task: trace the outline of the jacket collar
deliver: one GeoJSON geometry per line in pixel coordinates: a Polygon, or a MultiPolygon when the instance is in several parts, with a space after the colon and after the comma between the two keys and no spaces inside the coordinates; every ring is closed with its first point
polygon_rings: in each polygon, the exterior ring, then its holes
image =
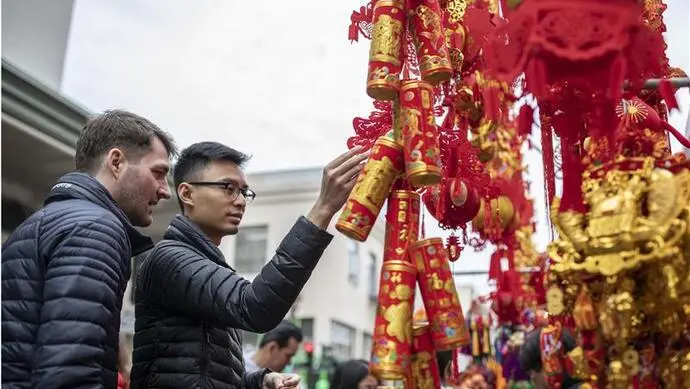
{"type": "Polygon", "coordinates": [[[164,239],[179,241],[193,247],[199,251],[209,259],[222,266],[232,269],[227,263],[222,252],[207,236],[196,224],[183,214],[178,214],[173,219],[164,235],[164,239]]]}
{"type": "Polygon", "coordinates": [[[132,250],[132,255],[135,256],[153,247],[153,241],[147,236],[142,234],[133,226],[128,218],[118,206],[106,188],[97,180],[93,177],[87,174],[78,172],[73,172],[65,175],[59,179],[57,184],[54,185],[45,201],[45,206],[51,203],[75,199],[79,199],[88,201],[97,205],[113,213],[121,222],[128,236],[132,250]]]}

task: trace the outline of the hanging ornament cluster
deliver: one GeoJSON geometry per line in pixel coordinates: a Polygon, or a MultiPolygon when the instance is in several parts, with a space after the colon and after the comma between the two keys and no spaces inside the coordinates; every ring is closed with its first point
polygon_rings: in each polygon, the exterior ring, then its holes
{"type": "Polygon", "coordinates": [[[506,331],[506,352],[516,350],[521,332],[542,325],[539,345],[549,387],[561,388],[565,375],[597,389],[640,387],[690,387],[690,343],[690,290],[690,161],[670,152],[670,135],[687,147],[690,143],[668,123],[667,110],[679,107],[673,93],[685,73],[670,66],[665,53],[663,12],[666,6],[659,0],[519,0],[375,0],[352,13],[348,39],[356,42],[361,35],[371,40],[365,88],[376,108],[368,117],[353,119],[354,134],[347,146],[362,145],[372,153],[336,225],[339,231],[355,240],[366,240],[387,199],[386,239],[371,364],[373,373],[395,386],[413,388],[439,387],[435,372],[424,369],[433,350],[464,351],[476,357],[479,364],[492,365],[494,350],[483,338],[490,323],[473,312],[465,324],[448,262],[458,260],[466,245],[478,250],[494,245],[487,267],[496,290],[487,297],[496,324],[506,331]],[[540,133],[546,200],[557,238],[549,244],[548,255],[538,253],[532,243],[534,211],[521,152],[535,127],[540,133]],[[447,241],[419,237],[418,222],[423,208],[451,233],[447,241]],[[412,323],[413,293],[418,285],[429,321],[412,323]],[[577,335],[578,347],[565,351],[561,339],[566,330],[577,335]],[[562,195],[556,198],[557,171],[562,179],[562,195]],[[548,326],[540,312],[549,309],[548,326]]]}

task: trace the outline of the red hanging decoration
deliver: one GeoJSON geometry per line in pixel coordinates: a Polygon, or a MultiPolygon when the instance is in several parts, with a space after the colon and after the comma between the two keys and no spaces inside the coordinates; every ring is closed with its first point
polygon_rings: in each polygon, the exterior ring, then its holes
{"type": "Polygon", "coordinates": [[[459,258],[463,249],[461,245],[458,237],[452,233],[447,239],[446,242],[446,249],[448,253],[450,262],[456,262],[459,258]]]}

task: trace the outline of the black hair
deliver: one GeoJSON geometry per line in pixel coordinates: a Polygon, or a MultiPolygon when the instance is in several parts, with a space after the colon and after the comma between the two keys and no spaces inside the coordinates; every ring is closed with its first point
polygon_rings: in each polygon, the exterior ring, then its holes
{"type": "MultiPolygon", "coordinates": [[[[540,338],[542,329],[540,328],[533,331],[526,336],[524,344],[521,346],[519,354],[519,363],[523,370],[528,373],[533,372],[539,373],[542,371],[541,350],[540,338]]],[[[563,328],[561,334],[561,341],[563,349],[567,354],[578,346],[576,340],[568,329],[563,328]]],[[[564,372],[563,377],[563,388],[574,388],[578,386],[580,381],[575,379],[564,372]]]]}
{"type": "Polygon", "coordinates": [[[123,110],[109,110],[90,119],[83,128],[77,141],[75,153],[75,164],[78,171],[91,173],[96,171],[104,156],[108,151],[114,148],[120,148],[124,151],[130,153],[130,158],[135,159],[140,158],[151,149],[152,141],[155,137],[161,141],[165,148],[169,158],[177,155],[177,148],[171,136],[147,119],[133,113],[123,110]]]}
{"type": "Polygon", "coordinates": [[[441,380],[444,382],[449,378],[445,376],[447,367],[452,361],[453,351],[439,351],[435,353],[437,358],[436,358],[441,380]]]}
{"type": "Polygon", "coordinates": [[[301,329],[289,321],[283,320],[273,329],[265,333],[260,342],[259,347],[263,347],[271,342],[276,342],[279,348],[283,348],[287,346],[291,338],[294,338],[299,344],[303,339],[303,335],[301,329]]]}
{"type": "Polygon", "coordinates": [[[366,360],[358,359],[352,359],[339,364],[335,370],[330,383],[329,389],[357,389],[359,382],[369,374],[368,362],[366,360]]]}
{"type": "MultiPolygon", "coordinates": [[[[246,163],[251,157],[230,147],[217,142],[206,141],[193,144],[183,150],[175,164],[173,171],[173,179],[176,190],[181,183],[192,180],[203,170],[209,166],[212,162],[219,161],[225,161],[234,163],[240,167],[244,167],[246,163]]],[[[178,204],[182,210],[182,203],[178,197],[178,204]]]]}

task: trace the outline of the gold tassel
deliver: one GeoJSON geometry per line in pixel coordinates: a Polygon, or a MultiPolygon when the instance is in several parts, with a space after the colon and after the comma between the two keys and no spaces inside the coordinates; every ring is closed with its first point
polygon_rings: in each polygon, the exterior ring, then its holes
{"type": "Polygon", "coordinates": [[[491,351],[490,336],[489,329],[488,325],[484,325],[483,330],[483,354],[486,355],[490,355],[491,351]]]}

